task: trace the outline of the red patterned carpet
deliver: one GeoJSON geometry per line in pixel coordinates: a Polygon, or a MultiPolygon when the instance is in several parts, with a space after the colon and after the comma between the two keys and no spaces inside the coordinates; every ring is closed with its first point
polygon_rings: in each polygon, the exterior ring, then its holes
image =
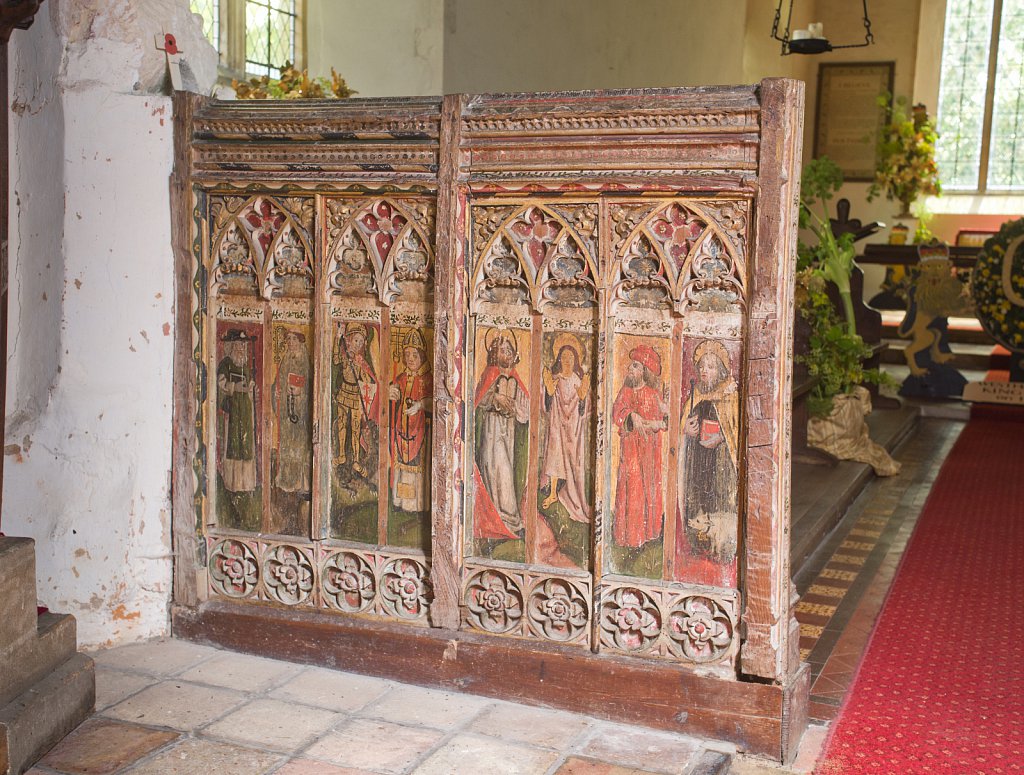
{"type": "Polygon", "coordinates": [[[951,773],[956,775],[1024,772],[1024,424],[978,411],[965,428],[943,466],[922,513],[854,681],[815,771],[820,775],[852,775],[856,773],[951,773]]]}

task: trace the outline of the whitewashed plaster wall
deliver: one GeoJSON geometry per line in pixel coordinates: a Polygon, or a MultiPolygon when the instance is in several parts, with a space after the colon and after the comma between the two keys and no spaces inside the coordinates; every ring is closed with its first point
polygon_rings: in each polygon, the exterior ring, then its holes
{"type": "Polygon", "coordinates": [[[437,95],[444,93],[442,70],[444,0],[306,0],[307,65],[311,75],[329,77],[332,67],[345,77],[349,86],[359,92],[358,97],[437,95]]]}
{"type": "Polygon", "coordinates": [[[12,36],[11,101],[12,105],[9,372],[3,531],[36,538],[39,601],[78,618],[79,644],[89,647],[167,633],[171,567],[169,487],[174,297],[168,190],[173,155],[170,97],[145,92],[162,88],[162,53],[154,49],[153,35],[172,28],[204,77],[212,82],[216,55],[191,32],[186,0],[49,0],[30,29],[12,36]]]}

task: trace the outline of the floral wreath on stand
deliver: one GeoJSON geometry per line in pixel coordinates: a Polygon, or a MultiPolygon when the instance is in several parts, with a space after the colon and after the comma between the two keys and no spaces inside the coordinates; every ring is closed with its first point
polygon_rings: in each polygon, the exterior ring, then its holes
{"type": "Polygon", "coordinates": [[[986,241],[977,259],[971,278],[971,291],[976,305],[978,318],[986,332],[1010,351],[1024,352],[1024,217],[1003,224],[998,233],[986,241]]]}

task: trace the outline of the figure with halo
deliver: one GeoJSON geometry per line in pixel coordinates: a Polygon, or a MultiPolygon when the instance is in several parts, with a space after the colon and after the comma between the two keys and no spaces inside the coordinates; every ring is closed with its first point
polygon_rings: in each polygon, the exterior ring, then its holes
{"type": "Polygon", "coordinates": [[[524,486],[527,454],[527,429],[530,416],[529,392],[516,367],[520,359],[518,341],[512,329],[489,329],[484,340],[487,356],[487,364],[477,384],[474,403],[476,411],[475,523],[474,536],[489,540],[522,538],[524,527],[521,504],[524,486]]]}
{"type": "Polygon", "coordinates": [[[544,408],[547,422],[540,484],[542,492],[547,488],[547,494],[540,507],[546,511],[557,501],[563,506],[571,519],[577,522],[591,522],[591,514],[585,487],[585,467],[587,463],[586,436],[587,424],[590,413],[590,378],[583,368],[583,348],[578,337],[565,331],[555,338],[552,349],[554,356],[553,369],[545,367],[543,373],[544,395],[544,408]]]}

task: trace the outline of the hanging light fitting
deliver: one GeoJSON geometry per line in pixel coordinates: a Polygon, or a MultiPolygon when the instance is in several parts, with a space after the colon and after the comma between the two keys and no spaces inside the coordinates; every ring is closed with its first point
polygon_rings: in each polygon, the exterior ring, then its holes
{"type": "Polygon", "coordinates": [[[796,0],[789,0],[788,10],[783,35],[779,35],[783,6],[786,0],[778,0],[771,36],[782,43],[781,55],[792,54],[818,54],[842,48],[864,47],[874,43],[867,7],[867,0],[862,0],[863,10],[863,24],[865,28],[865,41],[860,43],[834,45],[823,35],[823,23],[811,23],[807,30],[800,29],[790,32],[792,13],[796,0]]]}

